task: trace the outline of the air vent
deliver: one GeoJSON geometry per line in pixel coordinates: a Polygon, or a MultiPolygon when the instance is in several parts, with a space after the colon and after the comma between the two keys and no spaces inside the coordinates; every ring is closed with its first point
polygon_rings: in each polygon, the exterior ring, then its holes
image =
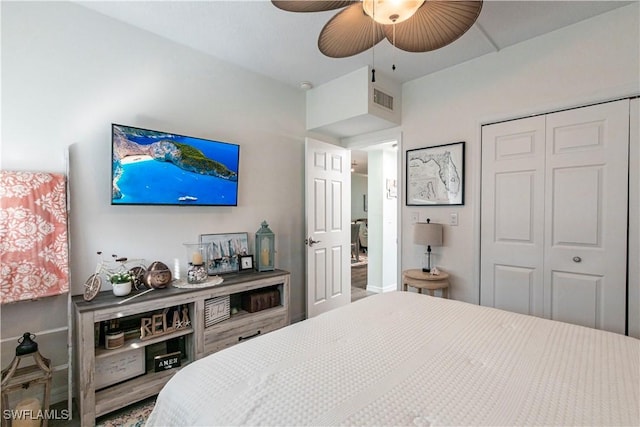
{"type": "Polygon", "coordinates": [[[383,92],[375,88],[374,89],[373,99],[374,103],[387,109],[393,111],[394,108],[393,103],[394,98],[390,95],[383,92]]]}

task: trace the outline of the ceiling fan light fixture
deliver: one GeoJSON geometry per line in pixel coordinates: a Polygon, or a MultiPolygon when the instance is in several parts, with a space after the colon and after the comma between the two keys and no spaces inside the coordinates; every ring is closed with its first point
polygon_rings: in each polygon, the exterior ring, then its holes
{"type": "Polygon", "coordinates": [[[362,6],[366,14],[370,16],[375,21],[381,24],[390,25],[402,22],[410,18],[421,7],[425,0],[363,0],[362,6]]]}

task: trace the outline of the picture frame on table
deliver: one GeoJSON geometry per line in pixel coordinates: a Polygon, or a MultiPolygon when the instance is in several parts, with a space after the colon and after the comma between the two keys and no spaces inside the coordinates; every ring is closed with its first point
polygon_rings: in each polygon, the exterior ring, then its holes
{"type": "Polygon", "coordinates": [[[208,275],[214,275],[237,272],[239,271],[239,255],[246,255],[248,252],[248,233],[244,232],[239,232],[235,233],[205,234],[200,234],[200,244],[207,244],[207,254],[206,259],[208,275]]]}
{"type": "Polygon", "coordinates": [[[411,150],[406,150],[406,206],[427,206],[464,205],[465,157],[465,141],[411,150]]]}
{"type": "Polygon", "coordinates": [[[254,269],[254,262],[253,255],[238,255],[238,258],[239,272],[253,271],[254,269]]]}

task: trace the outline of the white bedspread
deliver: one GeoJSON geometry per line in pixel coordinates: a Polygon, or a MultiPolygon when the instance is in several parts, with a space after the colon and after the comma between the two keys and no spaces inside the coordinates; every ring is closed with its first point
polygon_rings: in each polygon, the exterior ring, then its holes
{"type": "Polygon", "coordinates": [[[188,365],[175,375],[161,392],[147,425],[288,425],[386,425],[390,426],[483,425],[505,426],[528,425],[570,426],[603,425],[631,426],[640,424],[640,341],[621,335],[404,291],[369,296],[347,306],[232,347],[188,365]]]}

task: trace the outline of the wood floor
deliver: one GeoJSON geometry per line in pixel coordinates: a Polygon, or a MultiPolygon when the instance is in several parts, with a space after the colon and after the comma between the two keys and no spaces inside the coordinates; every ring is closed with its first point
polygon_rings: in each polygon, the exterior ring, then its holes
{"type": "Polygon", "coordinates": [[[351,283],[352,287],[354,287],[362,289],[366,289],[367,283],[367,265],[362,265],[358,266],[351,266],[351,283]]]}
{"type": "Polygon", "coordinates": [[[352,302],[365,297],[373,294],[373,292],[366,291],[367,283],[367,263],[351,267],[351,300],[352,302]]]}

